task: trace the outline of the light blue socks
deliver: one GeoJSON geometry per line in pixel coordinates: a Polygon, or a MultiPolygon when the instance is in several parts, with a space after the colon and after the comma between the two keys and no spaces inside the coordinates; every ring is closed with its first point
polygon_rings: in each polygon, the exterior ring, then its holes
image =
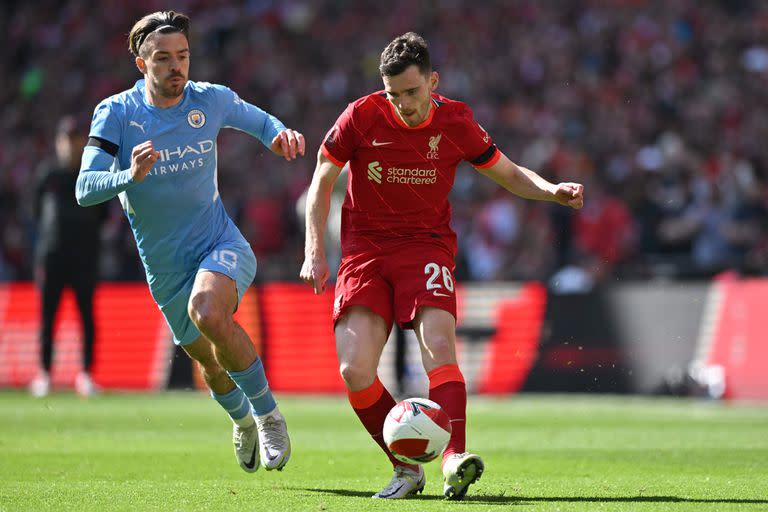
{"type": "MultiPolygon", "coordinates": [[[[261,359],[257,357],[253,364],[248,368],[242,371],[237,372],[231,371],[227,372],[250,402],[256,415],[259,416],[265,415],[275,409],[276,404],[268,384],[261,359]]],[[[226,406],[225,409],[230,410],[226,406]]]]}

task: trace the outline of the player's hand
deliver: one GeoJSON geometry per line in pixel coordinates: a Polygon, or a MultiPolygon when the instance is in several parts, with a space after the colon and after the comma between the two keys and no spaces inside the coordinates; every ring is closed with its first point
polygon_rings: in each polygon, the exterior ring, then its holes
{"type": "Polygon", "coordinates": [[[145,141],[145,142],[134,147],[132,151],[131,162],[131,172],[134,182],[141,182],[149,172],[154,164],[160,158],[160,153],[154,149],[152,141],[145,141]]]}
{"type": "Polygon", "coordinates": [[[271,150],[276,154],[282,156],[289,161],[295,159],[299,155],[304,156],[305,152],[305,138],[300,132],[290,129],[285,129],[276,135],[271,144],[271,150]]]}
{"type": "Polygon", "coordinates": [[[307,284],[313,287],[315,294],[318,295],[324,292],[326,283],[329,276],[329,268],[325,257],[314,257],[306,256],[300,272],[301,279],[307,284]]]}
{"type": "Polygon", "coordinates": [[[583,192],[584,188],[582,184],[574,183],[559,183],[556,188],[554,194],[556,202],[564,206],[568,206],[575,209],[579,209],[583,207],[583,192]]]}

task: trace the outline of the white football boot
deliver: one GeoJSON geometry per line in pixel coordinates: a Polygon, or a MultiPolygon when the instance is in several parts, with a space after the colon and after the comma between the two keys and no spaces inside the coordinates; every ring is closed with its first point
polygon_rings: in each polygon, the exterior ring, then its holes
{"type": "Polygon", "coordinates": [[[282,470],[290,458],[291,452],[291,445],[288,433],[285,419],[276,407],[273,411],[265,415],[256,417],[257,428],[260,444],[260,455],[261,463],[266,470],[270,471],[274,469],[282,470]]]}
{"type": "Polygon", "coordinates": [[[259,438],[255,422],[249,427],[241,427],[236,424],[233,425],[233,441],[236,458],[241,468],[245,471],[251,473],[257,471],[259,467],[259,462],[257,454],[259,450],[259,438]]]}
{"type": "Polygon", "coordinates": [[[480,478],[484,470],[484,464],[482,460],[479,456],[465,452],[448,456],[444,463],[442,468],[444,479],[444,496],[450,500],[459,500],[463,499],[469,486],[480,478]]]}
{"type": "Polygon", "coordinates": [[[95,394],[97,391],[96,387],[92,379],[88,373],[84,372],[79,372],[76,377],[75,382],[75,390],[78,395],[82,397],[87,398],[95,394]]]}
{"type": "Polygon", "coordinates": [[[50,391],[50,378],[47,372],[42,371],[29,383],[29,391],[32,396],[36,398],[40,398],[44,397],[48,395],[50,391]]]}
{"type": "Polygon", "coordinates": [[[395,466],[394,474],[389,484],[383,489],[371,497],[379,499],[400,499],[423,492],[425,485],[425,476],[423,468],[420,465],[417,472],[405,466],[395,466]]]}

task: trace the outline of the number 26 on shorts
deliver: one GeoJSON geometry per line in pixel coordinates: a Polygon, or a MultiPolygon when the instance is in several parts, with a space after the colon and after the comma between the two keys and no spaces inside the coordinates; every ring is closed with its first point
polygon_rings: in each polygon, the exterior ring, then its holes
{"type": "Polygon", "coordinates": [[[439,290],[444,288],[450,292],[454,292],[454,284],[450,269],[445,266],[440,267],[437,263],[431,262],[424,267],[424,274],[430,276],[426,282],[426,290],[434,290],[433,294],[437,296],[448,296],[448,295],[437,290],[439,290]],[[442,285],[439,281],[442,276],[442,285]]]}

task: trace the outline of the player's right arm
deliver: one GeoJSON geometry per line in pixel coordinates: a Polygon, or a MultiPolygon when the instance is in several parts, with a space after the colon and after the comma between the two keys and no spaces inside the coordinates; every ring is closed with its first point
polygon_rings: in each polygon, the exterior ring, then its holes
{"type": "Polygon", "coordinates": [[[129,169],[116,172],[109,171],[115,157],[101,148],[91,149],[90,145],[86,147],[83,155],[80,172],[76,184],[76,196],[78,203],[82,206],[89,206],[105,202],[143,180],[159,157],[159,152],[155,150],[151,141],[147,141],[134,147],[132,151],[131,165],[129,169]]]}
{"type": "Polygon", "coordinates": [[[319,294],[323,292],[329,276],[329,269],[324,250],[324,235],[331,202],[331,194],[335,183],[342,169],[330,159],[320,150],[318,154],[316,167],[311,184],[308,191],[305,218],[306,228],[305,251],[305,259],[300,272],[300,276],[303,281],[313,287],[315,294],[319,294]]]}
{"type": "Polygon", "coordinates": [[[352,157],[359,144],[359,134],[365,131],[356,114],[356,103],[350,103],[328,132],[318,152],[316,168],[308,191],[305,218],[306,224],[305,259],[299,276],[314,288],[316,294],[323,293],[329,274],[329,270],[324,250],[324,235],[330,207],[332,190],[343,167],[352,157]]]}
{"type": "Polygon", "coordinates": [[[89,139],[82,156],[80,172],[77,179],[75,193],[78,204],[82,206],[89,206],[105,202],[142,181],[159,157],[159,152],[155,151],[151,141],[146,141],[134,147],[132,151],[130,168],[114,172],[113,168],[122,138],[122,125],[121,114],[123,105],[111,99],[107,99],[96,107],[91,125],[89,139]]]}

